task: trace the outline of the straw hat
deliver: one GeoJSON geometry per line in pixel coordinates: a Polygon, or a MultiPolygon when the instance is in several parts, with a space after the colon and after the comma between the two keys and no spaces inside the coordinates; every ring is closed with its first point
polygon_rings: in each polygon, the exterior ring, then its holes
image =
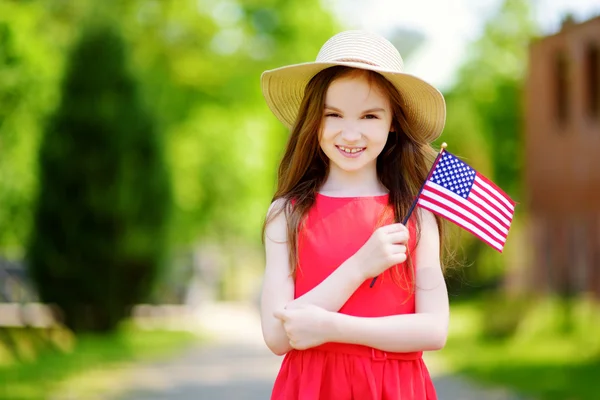
{"type": "Polygon", "coordinates": [[[308,82],[320,71],[333,66],[345,66],[374,71],[382,75],[396,87],[404,100],[403,109],[414,133],[427,142],[435,140],[441,133],[444,127],[446,114],[444,97],[436,88],[419,78],[403,72],[403,60],[397,49],[385,38],[369,32],[353,30],[339,33],[331,38],[323,45],[314,62],[291,65],[264,72],[261,77],[262,91],[267,104],[277,118],[288,128],[293,127],[308,82]]]}

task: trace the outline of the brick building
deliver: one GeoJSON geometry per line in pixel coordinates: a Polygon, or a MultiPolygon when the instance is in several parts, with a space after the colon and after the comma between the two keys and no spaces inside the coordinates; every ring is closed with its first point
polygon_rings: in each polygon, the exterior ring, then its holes
{"type": "Polygon", "coordinates": [[[594,293],[600,300],[600,17],[578,24],[567,20],[557,34],[540,39],[531,44],[529,51],[529,68],[526,87],[525,142],[525,180],[533,248],[531,273],[528,286],[534,289],[561,293],[584,292],[594,293]]]}

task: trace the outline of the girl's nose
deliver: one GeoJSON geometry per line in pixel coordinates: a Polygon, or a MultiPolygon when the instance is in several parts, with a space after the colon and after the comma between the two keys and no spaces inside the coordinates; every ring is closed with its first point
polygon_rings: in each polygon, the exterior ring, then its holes
{"type": "Polygon", "coordinates": [[[341,135],[343,139],[349,142],[355,142],[359,140],[360,140],[361,136],[362,136],[359,130],[353,127],[347,126],[345,126],[342,131],[341,135]]]}

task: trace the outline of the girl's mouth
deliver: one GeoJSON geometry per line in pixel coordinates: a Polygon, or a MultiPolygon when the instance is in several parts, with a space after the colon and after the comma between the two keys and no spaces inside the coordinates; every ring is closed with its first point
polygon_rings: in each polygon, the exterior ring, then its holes
{"type": "Polygon", "coordinates": [[[341,154],[346,157],[351,158],[355,158],[359,156],[366,150],[366,147],[354,147],[340,146],[336,146],[336,147],[341,154]]]}

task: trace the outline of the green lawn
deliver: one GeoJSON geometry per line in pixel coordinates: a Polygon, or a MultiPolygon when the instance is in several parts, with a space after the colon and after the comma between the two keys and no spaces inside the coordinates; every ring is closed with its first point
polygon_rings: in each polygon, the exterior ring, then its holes
{"type": "Polygon", "coordinates": [[[11,399],[36,400],[48,398],[51,393],[62,393],[66,391],[74,398],[86,398],[85,393],[96,393],[108,389],[117,390],[128,364],[138,361],[149,360],[181,350],[199,340],[197,336],[188,332],[142,330],[129,326],[125,326],[117,332],[108,336],[98,336],[86,335],[75,340],[66,332],[58,332],[51,342],[63,348],[53,350],[49,347],[35,355],[35,345],[27,331],[11,330],[11,334],[17,341],[22,356],[20,362],[10,357],[6,349],[0,343],[0,399],[11,399]]]}
{"type": "Polygon", "coordinates": [[[503,311],[498,312],[499,308],[490,309],[489,305],[481,301],[470,301],[452,306],[451,333],[446,347],[440,354],[453,371],[467,375],[485,384],[508,387],[520,393],[542,400],[600,400],[600,316],[596,310],[575,305],[571,312],[568,325],[564,323],[564,309],[556,303],[544,302],[531,306],[507,304],[503,311]],[[509,326],[504,331],[510,331],[512,324],[507,316],[515,314],[525,317],[511,335],[491,335],[495,329],[502,332],[501,325],[509,326]]]}

